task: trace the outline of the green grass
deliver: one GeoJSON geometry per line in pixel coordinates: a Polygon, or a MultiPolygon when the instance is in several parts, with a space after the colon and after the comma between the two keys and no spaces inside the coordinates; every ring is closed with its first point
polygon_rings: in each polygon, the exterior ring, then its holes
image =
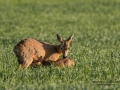
{"type": "Polygon", "coordinates": [[[4,0],[0,0],[0,90],[49,90],[90,90],[88,89],[97,90],[118,90],[120,87],[120,1],[118,0],[59,0],[4,0]],[[13,48],[21,39],[26,38],[33,38],[54,44],[58,44],[59,43],[56,38],[57,33],[61,35],[63,38],[67,38],[74,33],[74,36],[70,46],[70,49],[68,57],[75,61],[75,66],[73,67],[60,68],[50,67],[44,67],[32,68],[30,67],[26,70],[16,70],[18,66],[17,58],[15,56],[13,52],[13,48]]]}

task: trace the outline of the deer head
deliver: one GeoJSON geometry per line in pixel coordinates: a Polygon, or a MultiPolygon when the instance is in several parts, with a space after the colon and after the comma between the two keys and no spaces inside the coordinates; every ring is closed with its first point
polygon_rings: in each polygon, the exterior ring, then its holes
{"type": "Polygon", "coordinates": [[[60,43],[60,50],[62,51],[63,57],[64,58],[66,58],[68,54],[69,49],[69,45],[71,41],[73,36],[74,36],[74,34],[69,37],[68,39],[64,40],[57,34],[57,38],[60,43]]]}

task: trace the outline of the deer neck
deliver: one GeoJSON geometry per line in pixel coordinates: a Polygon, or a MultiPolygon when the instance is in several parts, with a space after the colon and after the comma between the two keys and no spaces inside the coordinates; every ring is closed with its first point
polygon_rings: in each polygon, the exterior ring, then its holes
{"type": "Polygon", "coordinates": [[[57,45],[54,45],[55,49],[57,53],[62,54],[61,48],[61,44],[57,45]]]}

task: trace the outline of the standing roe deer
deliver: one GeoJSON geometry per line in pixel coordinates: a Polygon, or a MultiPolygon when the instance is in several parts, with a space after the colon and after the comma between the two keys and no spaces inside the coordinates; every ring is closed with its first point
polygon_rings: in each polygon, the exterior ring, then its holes
{"type": "Polygon", "coordinates": [[[59,45],[54,45],[44,42],[43,42],[33,39],[30,38],[21,40],[14,48],[13,50],[17,58],[18,58],[19,68],[22,67],[26,69],[26,68],[33,63],[40,64],[44,61],[57,61],[61,54],[63,54],[63,58],[66,58],[67,56],[70,42],[72,39],[73,35],[71,35],[67,40],[63,40],[57,33],[57,38],[60,43],[59,45]]]}

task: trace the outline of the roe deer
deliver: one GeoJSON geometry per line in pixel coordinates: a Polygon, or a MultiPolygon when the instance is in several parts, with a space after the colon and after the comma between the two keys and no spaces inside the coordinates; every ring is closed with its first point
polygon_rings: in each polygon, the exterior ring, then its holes
{"type": "Polygon", "coordinates": [[[21,40],[14,48],[13,50],[17,58],[18,58],[19,68],[22,67],[26,69],[30,65],[33,63],[40,64],[44,61],[57,61],[61,54],[63,54],[63,58],[66,58],[68,53],[69,45],[72,39],[73,35],[71,35],[67,40],[63,40],[57,33],[57,38],[60,43],[59,45],[54,45],[44,42],[39,41],[35,39],[30,38],[21,40]]]}
{"type": "Polygon", "coordinates": [[[64,59],[60,59],[56,61],[54,61],[54,66],[60,67],[64,67],[68,66],[69,67],[74,65],[74,61],[68,58],[62,58],[64,59]]]}
{"type": "Polygon", "coordinates": [[[52,65],[56,67],[67,67],[65,66],[69,67],[74,65],[75,64],[74,61],[68,58],[62,58],[64,59],[60,59],[56,61],[43,61],[42,64],[44,66],[48,66],[52,65]]]}

